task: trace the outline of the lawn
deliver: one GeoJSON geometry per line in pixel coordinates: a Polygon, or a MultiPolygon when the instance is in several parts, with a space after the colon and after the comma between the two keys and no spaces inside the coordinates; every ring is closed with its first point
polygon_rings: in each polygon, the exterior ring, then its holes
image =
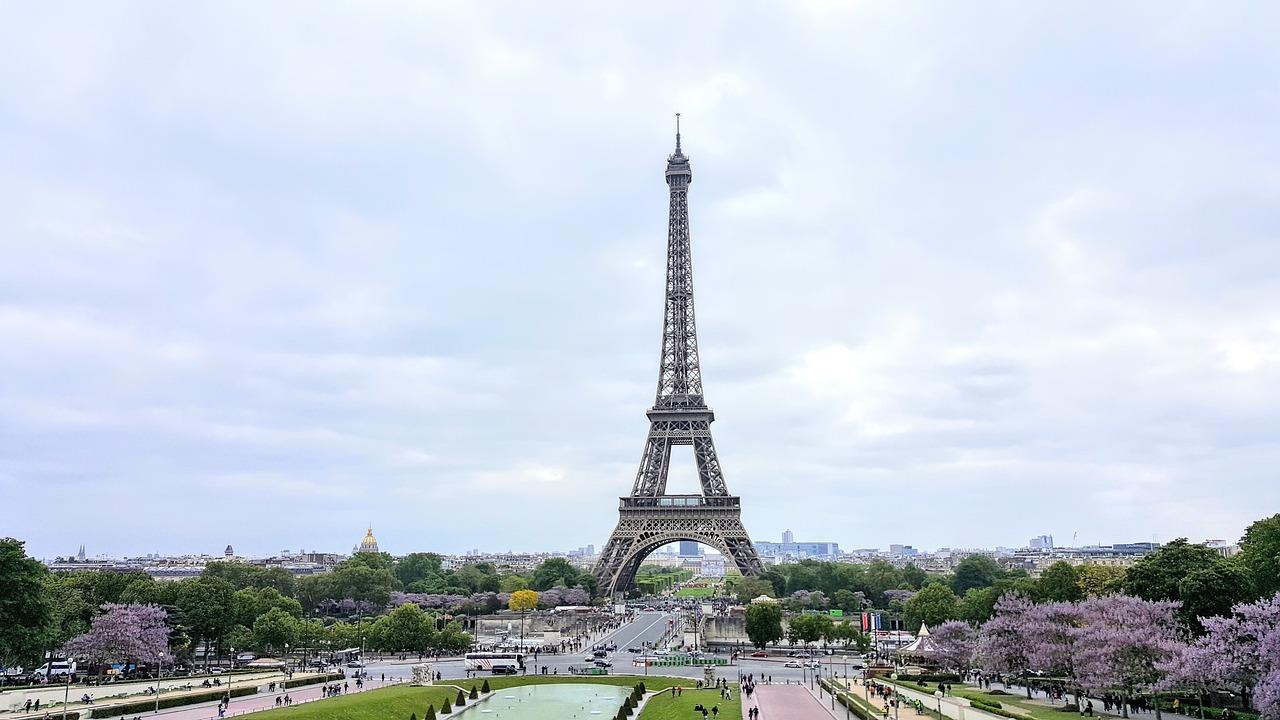
{"type": "Polygon", "coordinates": [[[716,596],[719,592],[718,588],[710,587],[686,587],[679,590],[675,593],[676,597],[685,598],[699,598],[716,596]]]}
{"type": "MultiPolygon", "coordinates": [[[[597,684],[630,687],[644,681],[647,691],[663,690],[677,684],[691,689],[696,681],[692,679],[663,676],[553,676],[531,675],[527,676],[506,676],[442,680],[441,685],[424,687],[400,685],[322,700],[285,708],[263,711],[275,720],[409,720],[411,714],[422,720],[429,704],[438,710],[446,697],[453,704],[458,689],[450,683],[463,688],[470,704],[469,693],[472,686],[480,689],[487,678],[491,690],[533,684],[568,683],[597,684]]],[[[717,698],[715,691],[702,691],[700,695],[717,698]]],[[[734,720],[741,718],[740,713],[728,716],[734,720]]],[[[688,690],[683,694],[687,697],[696,691],[688,690]]],[[[690,704],[690,712],[685,719],[692,717],[690,704]]],[[[726,708],[722,706],[722,717],[726,708]]],[[[663,719],[667,715],[656,715],[663,719]]]]}
{"type": "Polygon", "coordinates": [[[720,710],[716,720],[742,720],[741,700],[735,694],[732,700],[721,699],[718,689],[686,690],[677,698],[668,693],[650,698],[637,720],[692,720],[696,718],[700,720],[701,714],[695,712],[694,705],[702,704],[709,709],[717,705],[720,710]]]}
{"type": "MultiPolygon", "coordinates": [[[[974,701],[998,705],[1006,712],[1026,717],[1032,720],[1063,720],[1064,711],[1041,703],[1037,703],[1015,694],[993,694],[970,686],[956,685],[952,687],[951,694],[974,701]]],[[[937,690],[934,686],[921,686],[915,683],[899,681],[901,685],[931,695],[937,690]]],[[[979,706],[976,710],[983,710],[979,706]]]]}
{"type": "Polygon", "coordinates": [[[428,704],[434,705],[438,711],[446,697],[452,704],[458,689],[447,687],[423,687],[402,685],[310,702],[286,708],[263,711],[274,720],[316,720],[334,718],[345,720],[408,720],[411,714],[416,714],[420,720],[424,717],[428,704]]]}

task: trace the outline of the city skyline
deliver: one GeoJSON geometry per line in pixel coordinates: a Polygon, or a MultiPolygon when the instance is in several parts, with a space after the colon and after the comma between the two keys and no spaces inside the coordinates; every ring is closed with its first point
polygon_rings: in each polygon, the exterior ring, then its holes
{"type": "MultiPolygon", "coordinates": [[[[1273,75],[1280,53],[1265,30],[1278,8],[1237,5],[1097,9],[1070,7],[838,7],[809,2],[739,15],[731,4],[682,7],[670,14],[593,8],[572,44],[557,21],[533,8],[409,7],[389,15],[316,7],[302,28],[289,8],[83,6],[73,23],[56,6],[12,6],[0,31],[0,87],[0,372],[0,492],[8,508],[1,530],[41,557],[68,553],[83,543],[121,553],[320,546],[372,521],[387,551],[602,546],[633,480],[657,363],[667,202],[661,179],[675,112],[683,112],[684,147],[699,173],[690,196],[703,373],[717,414],[716,446],[752,537],[777,538],[785,528],[846,547],[993,546],[1045,534],[1092,543],[1214,538],[1232,542],[1268,509],[1280,465],[1280,245],[1276,245],[1273,75]]],[[[675,456],[671,492],[697,488],[691,454],[675,456]]]]}

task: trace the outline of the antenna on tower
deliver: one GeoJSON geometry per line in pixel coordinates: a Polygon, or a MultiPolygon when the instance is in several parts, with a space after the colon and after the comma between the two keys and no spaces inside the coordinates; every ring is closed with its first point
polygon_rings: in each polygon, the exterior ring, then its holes
{"type": "Polygon", "coordinates": [[[682,113],[675,113],[676,123],[676,154],[680,154],[681,150],[680,117],[682,113]]]}

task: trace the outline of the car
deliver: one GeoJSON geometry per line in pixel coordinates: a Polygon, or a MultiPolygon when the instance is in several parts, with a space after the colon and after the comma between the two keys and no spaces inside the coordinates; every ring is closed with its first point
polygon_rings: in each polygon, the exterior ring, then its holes
{"type": "Polygon", "coordinates": [[[656,612],[656,608],[652,607],[653,606],[649,606],[644,608],[643,608],[642,612],[656,612]]]}
{"type": "Polygon", "coordinates": [[[793,660],[785,662],[784,667],[789,668],[801,668],[804,666],[800,662],[793,660]]]}
{"type": "Polygon", "coordinates": [[[225,669],[221,667],[212,667],[207,671],[211,674],[223,674],[225,671],[225,669]]]}
{"type": "Polygon", "coordinates": [[[659,649],[654,651],[654,654],[660,656],[665,656],[670,654],[668,650],[664,649],[659,649]]]}
{"type": "Polygon", "coordinates": [[[801,652],[796,654],[792,656],[798,659],[809,659],[813,656],[806,652],[801,652]]]}
{"type": "Polygon", "coordinates": [[[804,664],[808,667],[813,668],[821,668],[821,663],[815,660],[804,664]]]}
{"type": "Polygon", "coordinates": [[[517,674],[517,669],[515,666],[507,665],[499,665],[493,667],[491,671],[493,675],[513,675],[517,674]]]}
{"type": "Polygon", "coordinates": [[[762,651],[757,651],[750,654],[750,657],[758,658],[762,658],[769,657],[769,653],[762,651]]]}
{"type": "Polygon", "coordinates": [[[640,653],[644,651],[642,649],[638,647],[633,646],[627,649],[628,652],[633,653],[640,653]]]}
{"type": "Polygon", "coordinates": [[[608,660],[604,659],[596,659],[594,662],[594,666],[602,668],[607,668],[612,667],[612,663],[608,660]]]}

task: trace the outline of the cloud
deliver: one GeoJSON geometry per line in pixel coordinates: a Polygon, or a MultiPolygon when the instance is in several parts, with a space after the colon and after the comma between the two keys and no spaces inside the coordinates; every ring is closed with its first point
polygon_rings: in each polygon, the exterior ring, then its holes
{"type": "Polygon", "coordinates": [[[896,5],[811,2],[793,6],[504,8],[467,5],[6,7],[0,21],[0,493],[21,507],[5,529],[47,556],[87,543],[91,550],[273,552],[284,546],[345,550],[372,520],[383,547],[396,551],[574,547],[605,540],[639,461],[657,369],[668,198],[662,173],[677,110],[695,175],[690,198],[704,376],[728,487],[743,497],[746,526],[763,539],[784,529],[854,547],[1010,545],[1042,532],[1100,542],[1179,536],[1234,538],[1258,514],[1280,464],[1280,295],[1273,89],[1277,52],[1257,6],[1122,8],[980,6],[922,12],[896,5]]]}

